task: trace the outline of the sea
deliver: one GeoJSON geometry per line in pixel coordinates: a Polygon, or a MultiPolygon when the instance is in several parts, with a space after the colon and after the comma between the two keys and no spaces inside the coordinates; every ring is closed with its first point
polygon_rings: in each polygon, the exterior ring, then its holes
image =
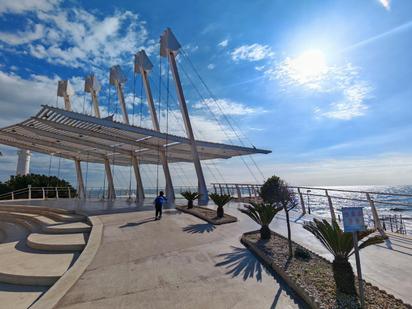
{"type": "MultiPolygon", "coordinates": [[[[373,217],[369,203],[367,200],[366,193],[348,192],[346,191],[353,191],[370,192],[371,199],[375,201],[375,205],[379,216],[384,222],[386,230],[405,232],[403,233],[412,234],[412,185],[403,185],[391,186],[378,185],[370,186],[321,186],[316,188],[323,188],[328,189],[329,196],[331,196],[333,205],[336,211],[336,215],[341,217],[340,210],[342,207],[353,206],[360,206],[364,207],[365,222],[370,225],[373,225],[373,217]],[[374,194],[371,192],[382,193],[388,194],[374,194]],[[332,190],[344,190],[347,192],[337,191],[332,190]]],[[[312,214],[323,217],[330,217],[328,202],[324,190],[320,190],[312,189],[301,189],[307,209],[310,208],[312,214]]]]}

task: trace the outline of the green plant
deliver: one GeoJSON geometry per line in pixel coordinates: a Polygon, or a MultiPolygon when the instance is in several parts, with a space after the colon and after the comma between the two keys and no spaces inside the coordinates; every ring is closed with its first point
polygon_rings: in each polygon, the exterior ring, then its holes
{"type": "Polygon", "coordinates": [[[309,251],[301,247],[297,247],[294,252],[294,254],[295,258],[300,259],[306,261],[310,260],[311,259],[311,255],[310,255],[309,251]]]}
{"type": "Polygon", "coordinates": [[[290,226],[289,211],[297,205],[297,201],[294,194],[292,190],[289,189],[287,183],[280,178],[275,175],[265,181],[260,190],[260,195],[264,202],[277,205],[277,207],[282,207],[285,211],[288,237],[289,255],[291,258],[293,254],[292,249],[291,229],[290,226]]]}
{"type": "Polygon", "coordinates": [[[221,194],[211,193],[213,194],[209,194],[209,196],[212,200],[217,206],[217,218],[221,218],[225,215],[224,214],[223,206],[229,202],[233,199],[233,197],[227,194],[219,195],[221,194]]]}
{"type": "Polygon", "coordinates": [[[198,192],[184,191],[185,192],[181,192],[181,194],[188,202],[188,209],[193,208],[193,201],[199,198],[200,196],[200,194],[198,192]]]}
{"type": "Polygon", "coordinates": [[[271,232],[269,228],[269,224],[270,224],[277,213],[283,209],[280,207],[276,207],[269,203],[260,203],[250,202],[250,205],[244,205],[243,209],[239,208],[239,212],[240,211],[250,217],[254,221],[261,226],[260,232],[260,236],[263,240],[271,238],[271,232]]]}
{"type": "MultiPolygon", "coordinates": [[[[314,219],[314,221],[305,224],[304,228],[313,234],[317,238],[334,257],[332,265],[334,278],[337,289],[341,292],[348,294],[356,294],[355,285],[355,280],[353,270],[349,262],[349,258],[354,252],[353,237],[353,233],[344,233],[336,222],[333,221],[331,225],[327,220],[320,220],[314,219]]],[[[371,245],[381,243],[384,241],[383,236],[377,235],[363,240],[376,230],[365,230],[367,231],[358,232],[358,241],[365,240],[359,244],[359,250],[371,245]]]]}

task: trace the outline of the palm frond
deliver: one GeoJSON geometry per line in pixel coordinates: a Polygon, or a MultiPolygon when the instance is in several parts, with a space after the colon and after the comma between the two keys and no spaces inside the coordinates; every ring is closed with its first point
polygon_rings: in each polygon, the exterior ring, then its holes
{"type": "Polygon", "coordinates": [[[198,192],[184,191],[180,193],[185,199],[189,201],[193,201],[197,199],[198,197],[199,199],[200,194],[198,192]]]}
{"type": "Polygon", "coordinates": [[[239,208],[238,210],[250,217],[253,221],[260,225],[269,225],[272,221],[276,214],[284,208],[280,207],[276,207],[273,205],[269,203],[257,203],[251,202],[250,205],[244,205],[243,209],[239,208]]]}
{"type": "Polygon", "coordinates": [[[209,196],[212,200],[217,206],[222,207],[233,199],[233,198],[231,195],[227,194],[219,195],[221,194],[211,193],[213,194],[209,194],[209,196]]]}

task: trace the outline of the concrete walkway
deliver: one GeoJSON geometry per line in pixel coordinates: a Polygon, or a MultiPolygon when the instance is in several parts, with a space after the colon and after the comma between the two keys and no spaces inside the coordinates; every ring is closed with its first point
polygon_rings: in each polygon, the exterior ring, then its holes
{"type": "Polygon", "coordinates": [[[59,308],[298,308],[300,304],[286,287],[264,269],[258,261],[239,242],[238,228],[230,225],[215,227],[187,214],[182,214],[174,210],[166,210],[161,221],[153,221],[153,210],[106,215],[99,216],[104,224],[103,241],[95,258],[80,279],[59,304],[59,308]]]}
{"type": "MultiPolygon", "coordinates": [[[[82,205],[80,210],[98,215],[104,225],[104,233],[102,243],[95,258],[80,279],[59,303],[59,308],[189,308],[296,308],[302,305],[277,277],[270,273],[240,244],[239,239],[242,233],[259,228],[254,222],[236,210],[240,205],[233,203],[226,207],[226,212],[238,217],[239,222],[220,226],[213,226],[188,214],[183,214],[175,210],[166,210],[162,221],[153,221],[153,206],[147,205],[137,210],[124,202],[117,201],[114,205],[101,204],[99,209],[98,204],[82,205]]],[[[371,246],[361,251],[361,261],[365,279],[408,303],[412,303],[412,268],[410,264],[412,256],[412,239],[392,234],[390,238],[385,244],[371,246]]],[[[303,221],[312,219],[295,212],[292,216],[292,239],[329,259],[333,258],[314,236],[302,228],[303,221]]],[[[286,227],[283,213],[279,213],[271,225],[271,229],[286,236],[286,227]]]]}

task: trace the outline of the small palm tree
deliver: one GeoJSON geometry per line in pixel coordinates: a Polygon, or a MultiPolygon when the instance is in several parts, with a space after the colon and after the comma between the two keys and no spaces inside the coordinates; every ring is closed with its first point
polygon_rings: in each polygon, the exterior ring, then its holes
{"type": "Polygon", "coordinates": [[[224,214],[223,206],[229,202],[234,198],[228,194],[224,194],[222,195],[214,193],[208,195],[217,206],[217,218],[223,218],[224,214]]]}
{"type": "Polygon", "coordinates": [[[188,206],[187,204],[188,209],[193,208],[193,201],[199,198],[200,196],[201,195],[197,192],[185,191],[180,193],[188,202],[188,206]]]}
{"type": "Polygon", "coordinates": [[[265,240],[271,238],[271,232],[269,228],[269,224],[270,224],[277,213],[283,209],[283,207],[276,207],[269,203],[260,203],[250,202],[250,205],[244,205],[244,208],[238,210],[250,217],[254,221],[261,226],[260,233],[261,239],[265,240]]]}
{"type": "MultiPolygon", "coordinates": [[[[349,258],[354,252],[353,237],[353,233],[344,233],[335,221],[332,222],[332,226],[328,221],[314,219],[314,221],[305,224],[304,228],[313,234],[325,247],[334,257],[333,263],[332,265],[334,278],[337,289],[341,292],[348,294],[356,294],[355,285],[355,280],[353,270],[349,262],[349,258]]],[[[382,243],[385,239],[381,236],[377,235],[366,239],[358,246],[359,250],[374,244],[382,243]]],[[[365,231],[358,232],[358,238],[360,242],[376,230],[367,230],[365,231]]]]}

